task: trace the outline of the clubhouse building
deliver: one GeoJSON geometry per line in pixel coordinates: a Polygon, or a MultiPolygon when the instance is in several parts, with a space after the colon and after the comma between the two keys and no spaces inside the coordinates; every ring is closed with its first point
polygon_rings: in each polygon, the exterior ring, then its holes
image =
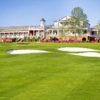
{"type": "Polygon", "coordinates": [[[36,38],[40,38],[40,40],[46,39],[50,39],[51,37],[55,37],[59,39],[68,40],[75,40],[84,41],[88,40],[88,37],[92,37],[90,38],[92,39],[96,38],[97,34],[97,30],[96,29],[92,29],[91,30],[90,25],[88,22],[86,28],[82,29],[85,31],[82,34],[74,33],[70,30],[72,30],[71,26],[66,25],[66,27],[64,24],[66,20],[67,19],[71,17],[67,16],[66,16],[62,18],[58,20],[57,20],[51,25],[46,25],[46,21],[43,17],[40,21],[40,25],[36,26],[14,26],[4,27],[0,27],[0,42],[10,41],[15,38],[18,40],[21,39],[23,40],[25,38],[31,38],[29,39],[36,38]]]}

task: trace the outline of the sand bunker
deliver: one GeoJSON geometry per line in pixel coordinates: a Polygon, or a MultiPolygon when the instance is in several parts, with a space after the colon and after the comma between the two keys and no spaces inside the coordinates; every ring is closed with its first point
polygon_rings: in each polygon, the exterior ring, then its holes
{"type": "Polygon", "coordinates": [[[93,57],[100,57],[100,53],[98,53],[96,52],[100,50],[97,50],[86,48],[72,47],[63,47],[65,48],[60,48],[57,50],[63,51],[70,52],[70,54],[80,56],[93,57]]]}
{"type": "Polygon", "coordinates": [[[11,54],[25,54],[38,53],[47,53],[47,51],[39,50],[9,50],[8,53],[11,54]]]}
{"type": "Polygon", "coordinates": [[[99,51],[97,50],[86,48],[74,47],[65,47],[63,48],[62,48],[57,49],[61,51],[74,52],[93,52],[91,51],[95,52],[93,51],[99,51]]]}
{"type": "Polygon", "coordinates": [[[70,53],[73,55],[83,56],[90,57],[100,57],[100,53],[92,52],[85,52],[81,53],[70,53]]]}

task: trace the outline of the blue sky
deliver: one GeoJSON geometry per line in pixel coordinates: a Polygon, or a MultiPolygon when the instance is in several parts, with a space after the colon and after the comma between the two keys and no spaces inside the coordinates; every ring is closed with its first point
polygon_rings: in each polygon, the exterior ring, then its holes
{"type": "Polygon", "coordinates": [[[54,21],[65,16],[69,16],[71,11],[73,8],[78,6],[82,8],[87,15],[90,22],[92,26],[93,26],[99,22],[100,22],[100,16],[99,12],[100,8],[100,0],[0,0],[0,26],[6,26],[23,25],[39,25],[40,20],[41,18],[45,18],[47,22],[45,23],[50,24],[54,23],[52,22],[54,21]]]}

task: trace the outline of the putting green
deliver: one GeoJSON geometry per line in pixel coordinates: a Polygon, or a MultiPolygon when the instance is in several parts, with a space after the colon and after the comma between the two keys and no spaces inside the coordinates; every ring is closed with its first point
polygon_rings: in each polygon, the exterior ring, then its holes
{"type": "Polygon", "coordinates": [[[58,48],[65,47],[75,47],[88,48],[98,50],[100,50],[100,44],[98,43],[71,43],[73,44],[67,43],[31,43],[25,45],[27,46],[17,46],[16,47],[17,43],[0,43],[0,94],[0,100],[100,100],[100,59],[95,57],[86,57],[70,55],[69,52],[64,52],[57,50],[58,48]],[[49,53],[40,53],[17,55],[12,55],[7,53],[8,49],[17,50],[30,50],[28,49],[35,50],[41,50],[51,52],[49,53]]]}

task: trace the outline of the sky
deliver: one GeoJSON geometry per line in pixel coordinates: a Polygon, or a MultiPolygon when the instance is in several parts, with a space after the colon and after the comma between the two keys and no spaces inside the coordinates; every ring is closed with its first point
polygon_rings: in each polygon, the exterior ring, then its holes
{"type": "Polygon", "coordinates": [[[45,17],[47,25],[51,24],[56,20],[57,20],[66,16],[70,16],[71,14],[72,9],[76,7],[81,7],[84,11],[84,13],[86,13],[88,17],[89,23],[90,21],[91,26],[93,26],[99,23],[100,21],[100,0],[0,0],[0,26],[13,26],[30,25],[39,25],[40,23],[40,19],[45,17]]]}

